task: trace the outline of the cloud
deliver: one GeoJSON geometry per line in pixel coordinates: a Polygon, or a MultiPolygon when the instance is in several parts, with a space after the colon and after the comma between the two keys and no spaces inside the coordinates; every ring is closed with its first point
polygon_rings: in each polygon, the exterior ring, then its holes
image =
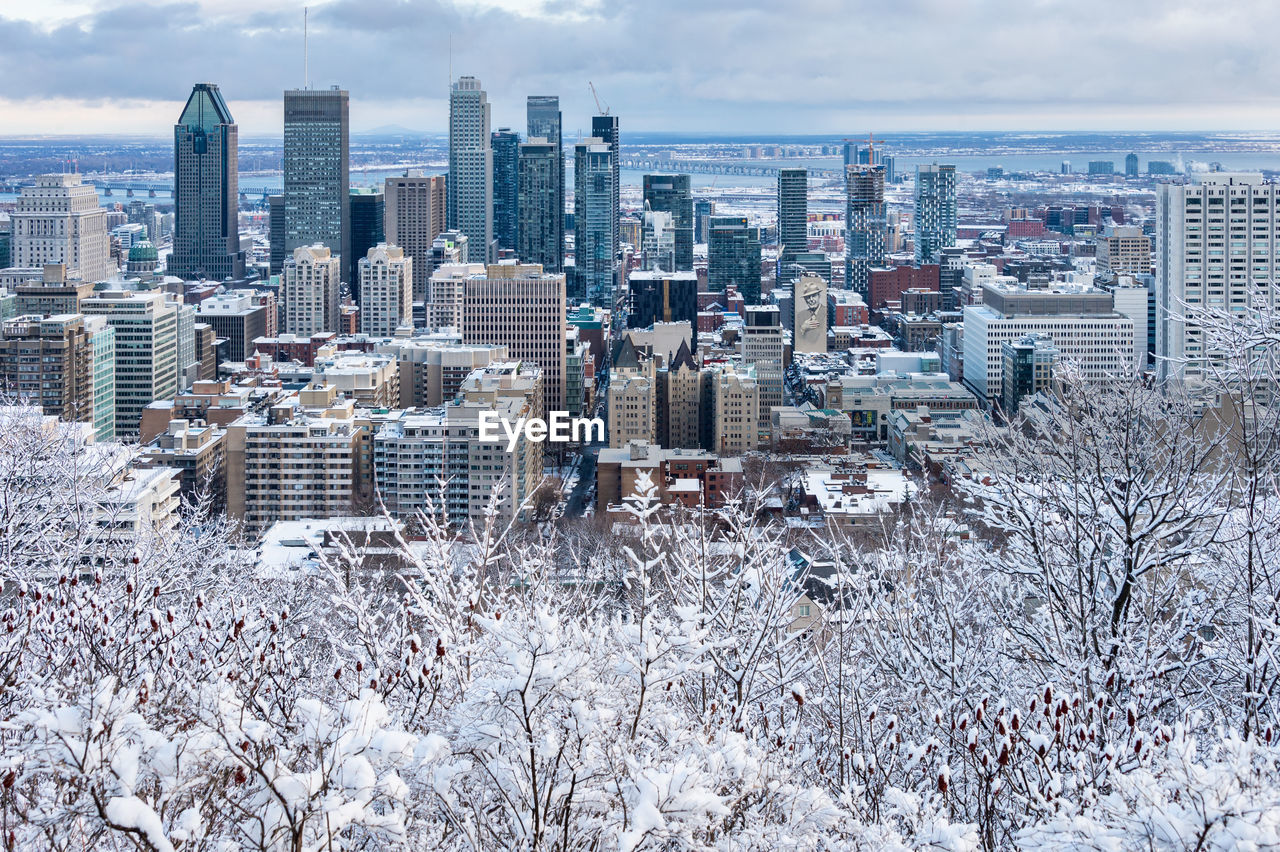
{"type": "MultiPolygon", "coordinates": [[[[333,0],[310,11],[310,64],[313,86],[340,83],[351,92],[355,128],[391,123],[431,130],[443,130],[449,72],[480,76],[494,105],[494,125],[521,127],[526,93],[560,93],[567,134],[587,125],[594,108],[586,82],[591,79],[627,129],[790,133],[847,131],[871,126],[898,128],[958,127],[981,117],[1008,127],[1280,128],[1280,98],[1273,87],[1280,65],[1269,35],[1280,26],[1280,5],[1264,0],[1219,4],[1149,0],[1029,0],[854,2],[835,0],[650,0],[646,2],[483,0],[333,0]]],[[[78,105],[125,103],[102,129],[165,133],[194,81],[219,82],[245,133],[278,133],[280,92],[302,82],[302,29],[298,5],[277,0],[151,3],[96,0],[91,7],[65,4],[50,24],[25,18],[7,1],[0,9],[0,43],[6,44],[6,72],[0,80],[0,133],[24,132],[24,121],[48,124],[46,102],[66,103],[63,123],[74,125],[78,105]]],[[[85,112],[101,122],[109,110],[85,112]]]]}

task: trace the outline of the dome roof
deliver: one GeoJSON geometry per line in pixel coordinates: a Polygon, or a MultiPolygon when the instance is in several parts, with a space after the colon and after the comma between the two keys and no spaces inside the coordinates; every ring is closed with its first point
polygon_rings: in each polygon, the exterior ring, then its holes
{"type": "Polygon", "coordinates": [[[132,245],[129,251],[128,258],[128,262],[158,261],[158,252],[151,242],[147,240],[142,240],[132,245]]]}

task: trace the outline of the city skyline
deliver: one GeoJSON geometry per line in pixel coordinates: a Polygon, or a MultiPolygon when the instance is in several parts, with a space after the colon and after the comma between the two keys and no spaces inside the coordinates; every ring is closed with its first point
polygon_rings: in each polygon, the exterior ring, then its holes
{"type": "MultiPolygon", "coordinates": [[[[336,83],[351,91],[353,132],[393,125],[423,132],[442,132],[447,125],[448,78],[469,74],[484,79],[494,105],[495,126],[518,126],[529,93],[560,93],[567,140],[586,132],[595,107],[587,83],[636,131],[755,132],[778,126],[824,132],[871,125],[894,131],[944,127],[956,129],[1252,129],[1280,127],[1280,100],[1266,84],[1280,62],[1269,54],[1265,33],[1280,22],[1280,11],[1261,2],[1204,10],[1190,4],[1060,5],[1056,15],[1002,1],[979,13],[923,0],[892,9],[871,6],[834,9],[819,0],[791,4],[785,16],[762,4],[739,4],[731,20],[716,6],[616,8],[594,3],[410,2],[379,6],[338,0],[310,7],[310,85],[318,89],[336,83]],[[768,48],[778,39],[805,44],[803,64],[768,48]],[[882,39],[865,39],[869,20],[889,34],[911,33],[882,39]],[[1181,61],[1192,50],[1197,62],[1181,61]]],[[[186,86],[216,81],[233,103],[244,136],[275,135],[282,123],[279,90],[304,85],[301,4],[234,0],[167,6],[61,0],[32,7],[0,0],[0,33],[14,60],[0,96],[0,134],[62,134],[89,127],[101,133],[160,134],[186,86]],[[129,55],[152,34],[165,39],[168,73],[156,76],[129,55]],[[170,29],[173,16],[187,17],[187,26],[170,29]]]]}

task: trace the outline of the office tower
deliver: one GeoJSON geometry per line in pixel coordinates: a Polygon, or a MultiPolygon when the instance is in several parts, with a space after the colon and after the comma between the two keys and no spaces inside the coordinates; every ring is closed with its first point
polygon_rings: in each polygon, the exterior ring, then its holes
{"type": "Polygon", "coordinates": [[[116,387],[116,345],[115,330],[104,316],[82,316],[85,328],[89,336],[92,349],[91,362],[92,403],[93,411],[92,420],[97,441],[111,440],[115,437],[116,387]]]}
{"type": "Polygon", "coordinates": [[[563,410],[563,387],[566,323],[565,279],[562,274],[545,273],[536,265],[501,264],[488,266],[486,272],[466,278],[462,283],[462,335],[464,344],[490,344],[507,345],[511,359],[533,362],[542,369],[545,411],[563,410]]]}
{"type": "Polygon", "coordinates": [[[217,294],[201,301],[198,305],[197,321],[210,326],[218,338],[227,341],[227,358],[232,361],[242,362],[254,354],[254,340],[267,336],[266,308],[255,302],[253,290],[239,290],[228,293],[217,294]]]}
{"type": "Polygon", "coordinates": [[[493,161],[493,233],[499,250],[516,250],[518,243],[519,150],[520,146],[519,134],[508,128],[501,128],[491,134],[491,142],[493,161]]]}
{"type": "MultiPolygon", "coordinates": [[[[529,151],[528,156],[540,165],[529,164],[532,172],[528,177],[530,189],[528,197],[520,200],[518,239],[521,245],[518,255],[523,262],[542,264],[545,271],[555,273],[563,271],[565,224],[565,180],[561,114],[558,96],[533,96],[527,99],[527,141],[541,139],[553,150],[529,151]],[[533,238],[526,237],[524,228],[531,222],[538,231],[533,238]],[[540,176],[547,166],[552,170],[549,178],[540,176]],[[545,180],[550,189],[539,189],[545,180]]],[[[525,193],[526,177],[522,172],[520,179],[521,194],[525,193]]]]}
{"type": "Polygon", "coordinates": [[[1001,407],[1006,417],[1010,417],[1016,413],[1023,399],[1035,393],[1052,390],[1054,370],[1058,357],[1058,351],[1049,335],[1041,333],[1031,333],[1015,341],[1006,341],[1001,344],[1001,355],[1003,371],[1001,407]]]}
{"type": "Polygon", "coordinates": [[[1117,312],[1112,294],[1085,284],[1054,281],[1052,288],[1034,287],[994,277],[982,284],[981,303],[965,306],[963,314],[963,380],[983,404],[989,406],[1000,400],[1004,392],[1001,344],[1016,341],[1033,332],[1044,333],[1051,339],[1063,358],[1073,362],[1083,378],[1094,381],[1127,374],[1135,369],[1135,326],[1133,320],[1117,312]]]}
{"type": "Polygon", "coordinates": [[[79,174],[57,174],[41,176],[34,186],[23,187],[11,217],[12,239],[12,267],[38,268],[48,264],[64,264],[69,277],[91,282],[105,281],[115,276],[117,269],[112,260],[105,212],[100,205],[96,189],[92,185],[84,184],[79,174]]]}
{"type": "Polygon", "coordinates": [[[204,381],[217,380],[217,334],[209,324],[204,322],[196,322],[194,326],[196,354],[199,364],[197,381],[204,381]]]}
{"type": "Polygon", "coordinates": [[[285,208],[283,195],[269,195],[268,200],[269,255],[269,267],[271,274],[276,275],[280,274],[286,257],[285,244],[285,208]]]}
{"type": "Polygon", "coordinates": [[[167,300],[164,293],[157,291],[139,291],[105,290],[81,301],[81,311],[88,316],[102,316],[115,331],[115,430],[118,437],[138,435],[142,410],[153,401],[171,399],[178,390],[178,312],[176,304],[167,300]]]}
{"type": "Polygon", "coordinates": [[[686,322],[690,329],[690,339],[695,339],[697,331],[697,274],[692,271],[671,272],[651,271],[633,271],[629,279],[630,309],[628,313],[628,326],[632,328],[648,328],[655,323],[686,322]]]}
{"type": "Polygon", "coordinates": [[[1114,162],[1109,160],[1088,161],[1088,175],[1111,175],[1115,173],[1115,169],[1114,162]]]}
{"type": "Polygon", "coordinates": [[[612,216],[614,237],[611,249],[615,256],[618,249],[618,229],[617,222],[621,213],[620,206],[620,140],[619,117],[611,114],[592,116],[592,137],[600,140],[609,148],[612,165],[612,216]]]}
{"type": "Polygon", "coordinates": [[[958,221],[955,165],[917,165],[915,189],[915,264],[932,263],[941,248],[955,245],[958,221]]]}
{"type": "Polygon", "coordinates": [[[168,262],[168,274],[188,279],[207,278],[217,280],[244,278],[245,256],[240,245],[238,219],[238,129],[217,86],[213,84],[196,84],[174,128],[175,150],[174,202],[175,212],[173,250],[168,262]]]}
{"type": "Polygon", "coordinates": [[[1140,226],[1108,225],[1097,241],[1097,269],[1100,275],[1105,274],[1115,275],[1124,274],[1150,274],[1152,265],[1151,238],[1144,233],[1140,226]]]}
{"type": "Polygon", "coordinates": [[[464,76],[451,86],[450,101],[449,170],[447,184],[446,227],[458,230],[468,236],[477,256],[493,261],[493,154],[491,145],[490,106],[478,78],[464,76]]]}
{"type": "Polygon", "coordinates": [[[742,359],[744,364],[754,367],[759,388],[758,418],[762,426],[770,421],[773,408],[784,405],[784,376],[785,342],[780,310],[776,305],[748,306],[742,333],[742,359]]]}
{"type": "Polygon", "coordinates": [[[1276,259],[1280,250],[1280,184],[1264,181],[1260,174],[1216,173],[1197,174],[1190,183],[1159,184],[1156,189],[1156,350],[1158,374],[1162,379],[1180,376],[1197,381],[1213,366],[1211,350],[1199,325],[1186,314],[1199,308],[1220,311],[1242,311],[1260,297],[1270,304],[1276,300],[1276,259]]]}
{"type": "Polygon", "coordinates": [[[1125,163],[1125,171],[1126,177],[1133,178],[1139,176],[1139,159],[1136,153],[1131,153],[1126,156],[1125,163]]]}
{"type": "Polygon", "coordinates": [[[285,310],[285,332],[297,335],[310,335],[327,331],[337,332],[339,325],[340,261],[327,246],[318,245],[297,247],[285,262],[282,292],[285,310]]]}
{"type": "Polygon", "coordinates": [[[887,222],[884,198],[885,173],[882,167],[854,165],[846,169],[846,258],[845,287],[868,297],[871,268],[884,265],[887,222]]]}
{"type": "Polygon", "coordinates": [[[433,265],[431,258],[432,247],[437,237],[445,230],[446,196],[446,176],[423,176],[421,172],[411,171],[402,176],[387,178],[385,182],[385,217],[384,238],[388,243],[400,246],[413,261],[414,291],[426,293],[433,265]]]}
{"type": "Polygon", "coordinates": [[[732,284],[749,304],[759,304],[761,285],[761,248],[759,227],[749,225],[747,217],[711,217],[709,230],[708,288],[713,291],[722,292],[732,284]]]}
{"type": "Polygon", "coordinates": [[[690,176],[686,174],[673,175],[643,175],[643,200],[648,210],[670,213],[674,230],[675,270],[693,270],[694,218],[690,176]]]}
{"type": "Polygon", "coordinates": [[[1061,174],[1070,174],[1072,170],[1070,161],[1064,160],[1061,164],[1060,170],[1061,174]]]}
{"type": "Polygon", "coordinates": [[[564,222],[563,209],[563,166],[558,145],[539,137],[530,137],[529,141],[518,145],[518,221],[516,255],[522,262],[541,264],[547,271],[559,271],[563,262],[564,222]]]}
{"type": "Polygon", "coordinates": [[[327,246],[343,259],[350,258],[349,103],[348,92],[335,86],[329,89],[299,89],[284,91],[283,177],[285,216],[285,252],[319,243],[327,246]]]}
{"type": "Polygon", "coordinates": [[[40,406],[44,414],[55,416],[67,422],[93,423],[93,356],[91,334],[85,327],[83,315],[77,314],[62,314],[43,318],[31,315],[20,316],[0,324],[0,386],[7,397],[21,404],[40,406]]]}
{"type": "Polygon", "coordinates": [[[353,290],[353,297],[357,304],[361,304],[361,294],[358,286],[359,278],[359,260],[365,257],[369,249],[386,241],[384,230],[385,216],[385,196],[382,188],[352,188],[350,195],[350,239],[352,263],[347,264],[346,274],[353,290]]]}
{"type": "Polygon", "coordinates": [[[369,249],[359,265],[359,278],[362,297],[360,319],[360,331],[369,336],[392,337],[401,326],[412,325],[412,259],[407,257],[401,248],[384,242],[369,249]]]}
{"type": "Polygon", "coordinates": [[[575,148],[575,271],[578,289],[595,305],[612,308],[616,286],[616,261],[618,238],[617,196],[615,181],[618,174],[612,148],[600,138],[593,137],[579,142],[575,148]]]}
{"type": "MultiPolygon", "coordinates": [[[[779,250],[778,265],[779,270],[787,270],[797,254],[808,250],[807,191],[807,168],[784,168],[779,170],[777,204],[777,221],[779,250]]],[[[780,272],[777,280],[782,281],[785,276],[780,272]]]]}
{"type": "Polygon", "coordinates": [[[175,312],[175,344],[177,356],[175,365],[177,386],[177,391],[183,391],[189,388],[198,377],[200,363],[196,353],[195,329],[196,313],[194,305],[184,303],[181,297],[167,293],[170,304],[175,312]]]}

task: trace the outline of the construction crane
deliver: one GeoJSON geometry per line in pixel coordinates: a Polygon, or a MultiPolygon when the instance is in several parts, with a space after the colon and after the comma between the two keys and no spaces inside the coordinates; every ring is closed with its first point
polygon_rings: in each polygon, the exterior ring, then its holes
{"type": "Polygon", "coordinates": [[[589,81],[589,86],[597,107],[598,114],[606,116],[610,115],[608,104],[602,104],[594,85],[593,82],[589,81]]]}

